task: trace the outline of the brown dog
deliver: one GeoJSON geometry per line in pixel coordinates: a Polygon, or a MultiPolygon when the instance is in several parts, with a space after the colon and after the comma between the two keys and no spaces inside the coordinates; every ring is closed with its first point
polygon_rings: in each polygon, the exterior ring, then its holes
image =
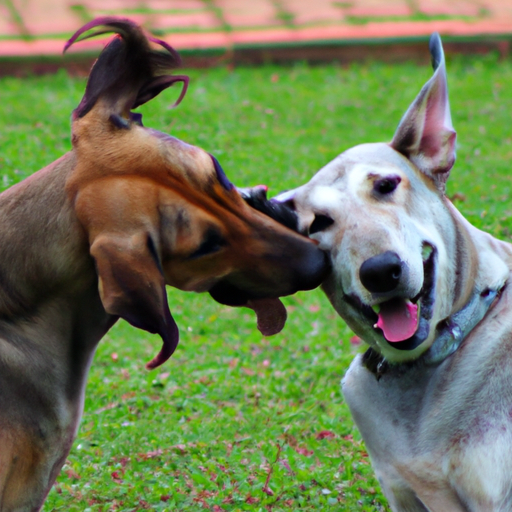
{"type": "Polygon", "coordinates": [[[151,369],[163,363],[176,349],[179,333],[167,305],[165,285],[193,291],[210,291],[216,299],[226,304],[252,306],[259,314],[260,329],[267,334],[280,330],[286,318],[277,297],[317,286],[325,276],[327,261],[315,244],[249,207],[226,177],[216,160],[204,151],[169,136],[143,127],[131,109],[147,101],[174,82],[186,82],[186,77],[164,74],[180,62],[176,53],[164,44],[168,52],[156,52],[140,29],[130,21],[105,18],[86,25],[72,39],[68,46],[87,30],[99,26],[119,34],[102,53],[91,72],[85,94],[73,117],[73,150],[34,175],[0,195],[0,391],[0,511],[39,511],[72,445],[82,411],[86,378],[97,343],[120,316],[136,327],[161,335],[164,348],[147,366],[151,369]]]}

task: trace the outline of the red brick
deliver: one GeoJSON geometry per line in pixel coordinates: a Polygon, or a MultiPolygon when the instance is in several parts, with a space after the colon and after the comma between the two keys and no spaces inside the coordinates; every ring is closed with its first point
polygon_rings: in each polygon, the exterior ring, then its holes
{"type": "Polygon", "coordinates": [[[69,9],[68,4],[62,1],[46,0],[17,0],[12,3],[23,18],[23,23],[30,34],[36,36],[40,35],[70,33],[80,26],[81,21],[75,13],[69,9]]]}
{"type": "Polygon", "coordinates": [[[78,3],[85,6],[89,9],[96,11],[116,11],[123,12],[140,8],[141,6],[145,8],[156,12],[161,11],[167,12],[171,10],[175,10],[192,11],[196,10],[200,11],[205,9],[205,3],[200,0],[147,0],[143,1],[139,0],[77,0],[78,3]]]}
{"type": "Polygon", "coordinates": [[[356,2],[352,2],[351,6],[342,10],[346,16],[350,16],[364,18],[376,18],[381,17],[385,18],[394,17],[407,17],[413,15],[408,1],[406,0],[387,0],[384,2],[381,0],[357,0],[356,2]]]}
{"type": "Polygon", "coordinates": [[[481,6],[469,0],[450,0],[449,2],[445,0],[417,0],[417,5],[419,10],[424,13],[432,16],[439,15],[457,16],[478,17],[480,14],[481,6]]]}
{"type": "MultiPolygon", "coordinates": [[[[512,20],[512,0],[482,0],[482,6],[486,11],[491,19],[505,19],[512,20]]],[[[508,31],[510,34],[511,30],[508,31]]]]}
{"type": "Polygon", "coordinates": [[[220,23],[216,16],[213,13],[204,11],[206,12],[202,12],[179,14],[169,14],[153,15],[151,19],[151,27],[157,29],[171,29],[173,28],[188,29],[192,32],[198,29],[220,29],[220,23]]]}
{"type": "Polygon", "coordinates": [[[164,10],[165,9],[176,9],[189,11],[192,10],[203,10],[205,7],[205,3],[201,0],[147,0],[146,4],[152,8],[164,10]]]}
{"type": "Polygon", "coordinates": [[[9,36],[18,34],[19,33],[17,25],[11,22],[11,18],[9,13],[4,4],[0,4],[0,34],[5,36],[5,35],[9,36]]]}
{"type": "Polygon", "coordinates": [[[282,5],[285,10],[293,15],[293,21],[295,25],[320,24],[340,23],[343,17],[343,12],[340,7],[336,7],[335,3],[331,0],[282,0],[282,5]]]}
{"type": "Polygon", "coordinates": [[[215,5],[222,10],[224,20],[233,27],[266,27],[283,24],[278,18],[276,9],[273,3],[269,0],[216,0],[215,5]]]}
{"type": "Polygon", "coordinates": [[[160,38],[163,39],[177,49],[199,49],[222,48],[229,48],[232,44],[230,36],[224,33],[218,32],[212,32],[208,33],[176,33],[160,38]]]}
{"type": "MultiPolygon", "coordinates": [[[[127,9],[133,9],[138,8],[146,3],[135,0],[77,0],[75,4],[83,6],[87,9],[93,11],[102,11],[106,10],[111,11],[119,11],[121,12],[127,9]]],[[[55,0],[61,3],[65,3],[61,0],[55,0]]]]}

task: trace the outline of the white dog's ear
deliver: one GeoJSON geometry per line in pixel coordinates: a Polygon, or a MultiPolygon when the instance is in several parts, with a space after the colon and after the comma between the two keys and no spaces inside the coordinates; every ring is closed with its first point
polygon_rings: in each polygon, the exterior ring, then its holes
{"type": "Polygon", "coordinates": [[[444,54],[439,34],[435,33],[431,37],[429,47],[432,58],[432,65],[435,72],[431,79],[424,85],[420,92],[403,117],[391,142],[391,146],[408,158],[426,175],[432,179],[440,191],[444,192],[447,179],[455,160],[455,149],[456,133],[452,124],[448,96],[445,61],[444,54]]]}

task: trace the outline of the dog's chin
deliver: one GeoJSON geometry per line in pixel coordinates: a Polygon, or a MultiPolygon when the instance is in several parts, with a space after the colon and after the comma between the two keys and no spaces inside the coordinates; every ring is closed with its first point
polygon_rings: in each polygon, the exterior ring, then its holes
{"type": "MultiPolygon", "coordinates": [[[[435,331],[432,320],[434,315],[435,299],[436,267],[437,258],[435,248],[423,262],[423,285],[419,293],[415,297],[407,298],[411,303],[417,305],[419,309],[419,316],[416,329],[413,335],[400,341],[388,341],[381,328],[376,326],[378,321],[378,316],[370,305],[364,304],[356,295],[344,295],[340,307],[340,313],[357,335],[384,355],[388,360],[407,360],[415,358],[428,349],[432,342],[435,331]]],[[[396,297],[388,302],[397,301],[396,297]]]]}
{"type": "Polygon", "coordinates": [[[208,290],[213,299],[221,304],[234,307],[245,306],[250,298],[251,298],[247,292],[227,282],[220,281],[213,286],[208,290]]]}

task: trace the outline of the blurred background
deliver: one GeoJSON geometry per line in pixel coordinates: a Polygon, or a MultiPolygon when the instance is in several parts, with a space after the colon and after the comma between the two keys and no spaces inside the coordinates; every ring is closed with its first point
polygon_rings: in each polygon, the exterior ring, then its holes
{"type": "Polygon", "coordinates": [[[512,0],[0,0],[0,74],[44,73],[64,66],[77,73],[86,72],[101,43],[97,40],[88,41],[76,46],[66,58],[61,55],[63,44],[78,27],[98,16],[116,16],[129,17],[180,50],[188,67],[201,67],[224,63],[235,65],[299,60],[313,62],[350,61],[372,59],[395,61],[410,59],[425,60],[424,41],[433,30],[441,33],[448,53],[475,53],[498,52],[503,58],[510,53],[512,38],[512,0]]]}

